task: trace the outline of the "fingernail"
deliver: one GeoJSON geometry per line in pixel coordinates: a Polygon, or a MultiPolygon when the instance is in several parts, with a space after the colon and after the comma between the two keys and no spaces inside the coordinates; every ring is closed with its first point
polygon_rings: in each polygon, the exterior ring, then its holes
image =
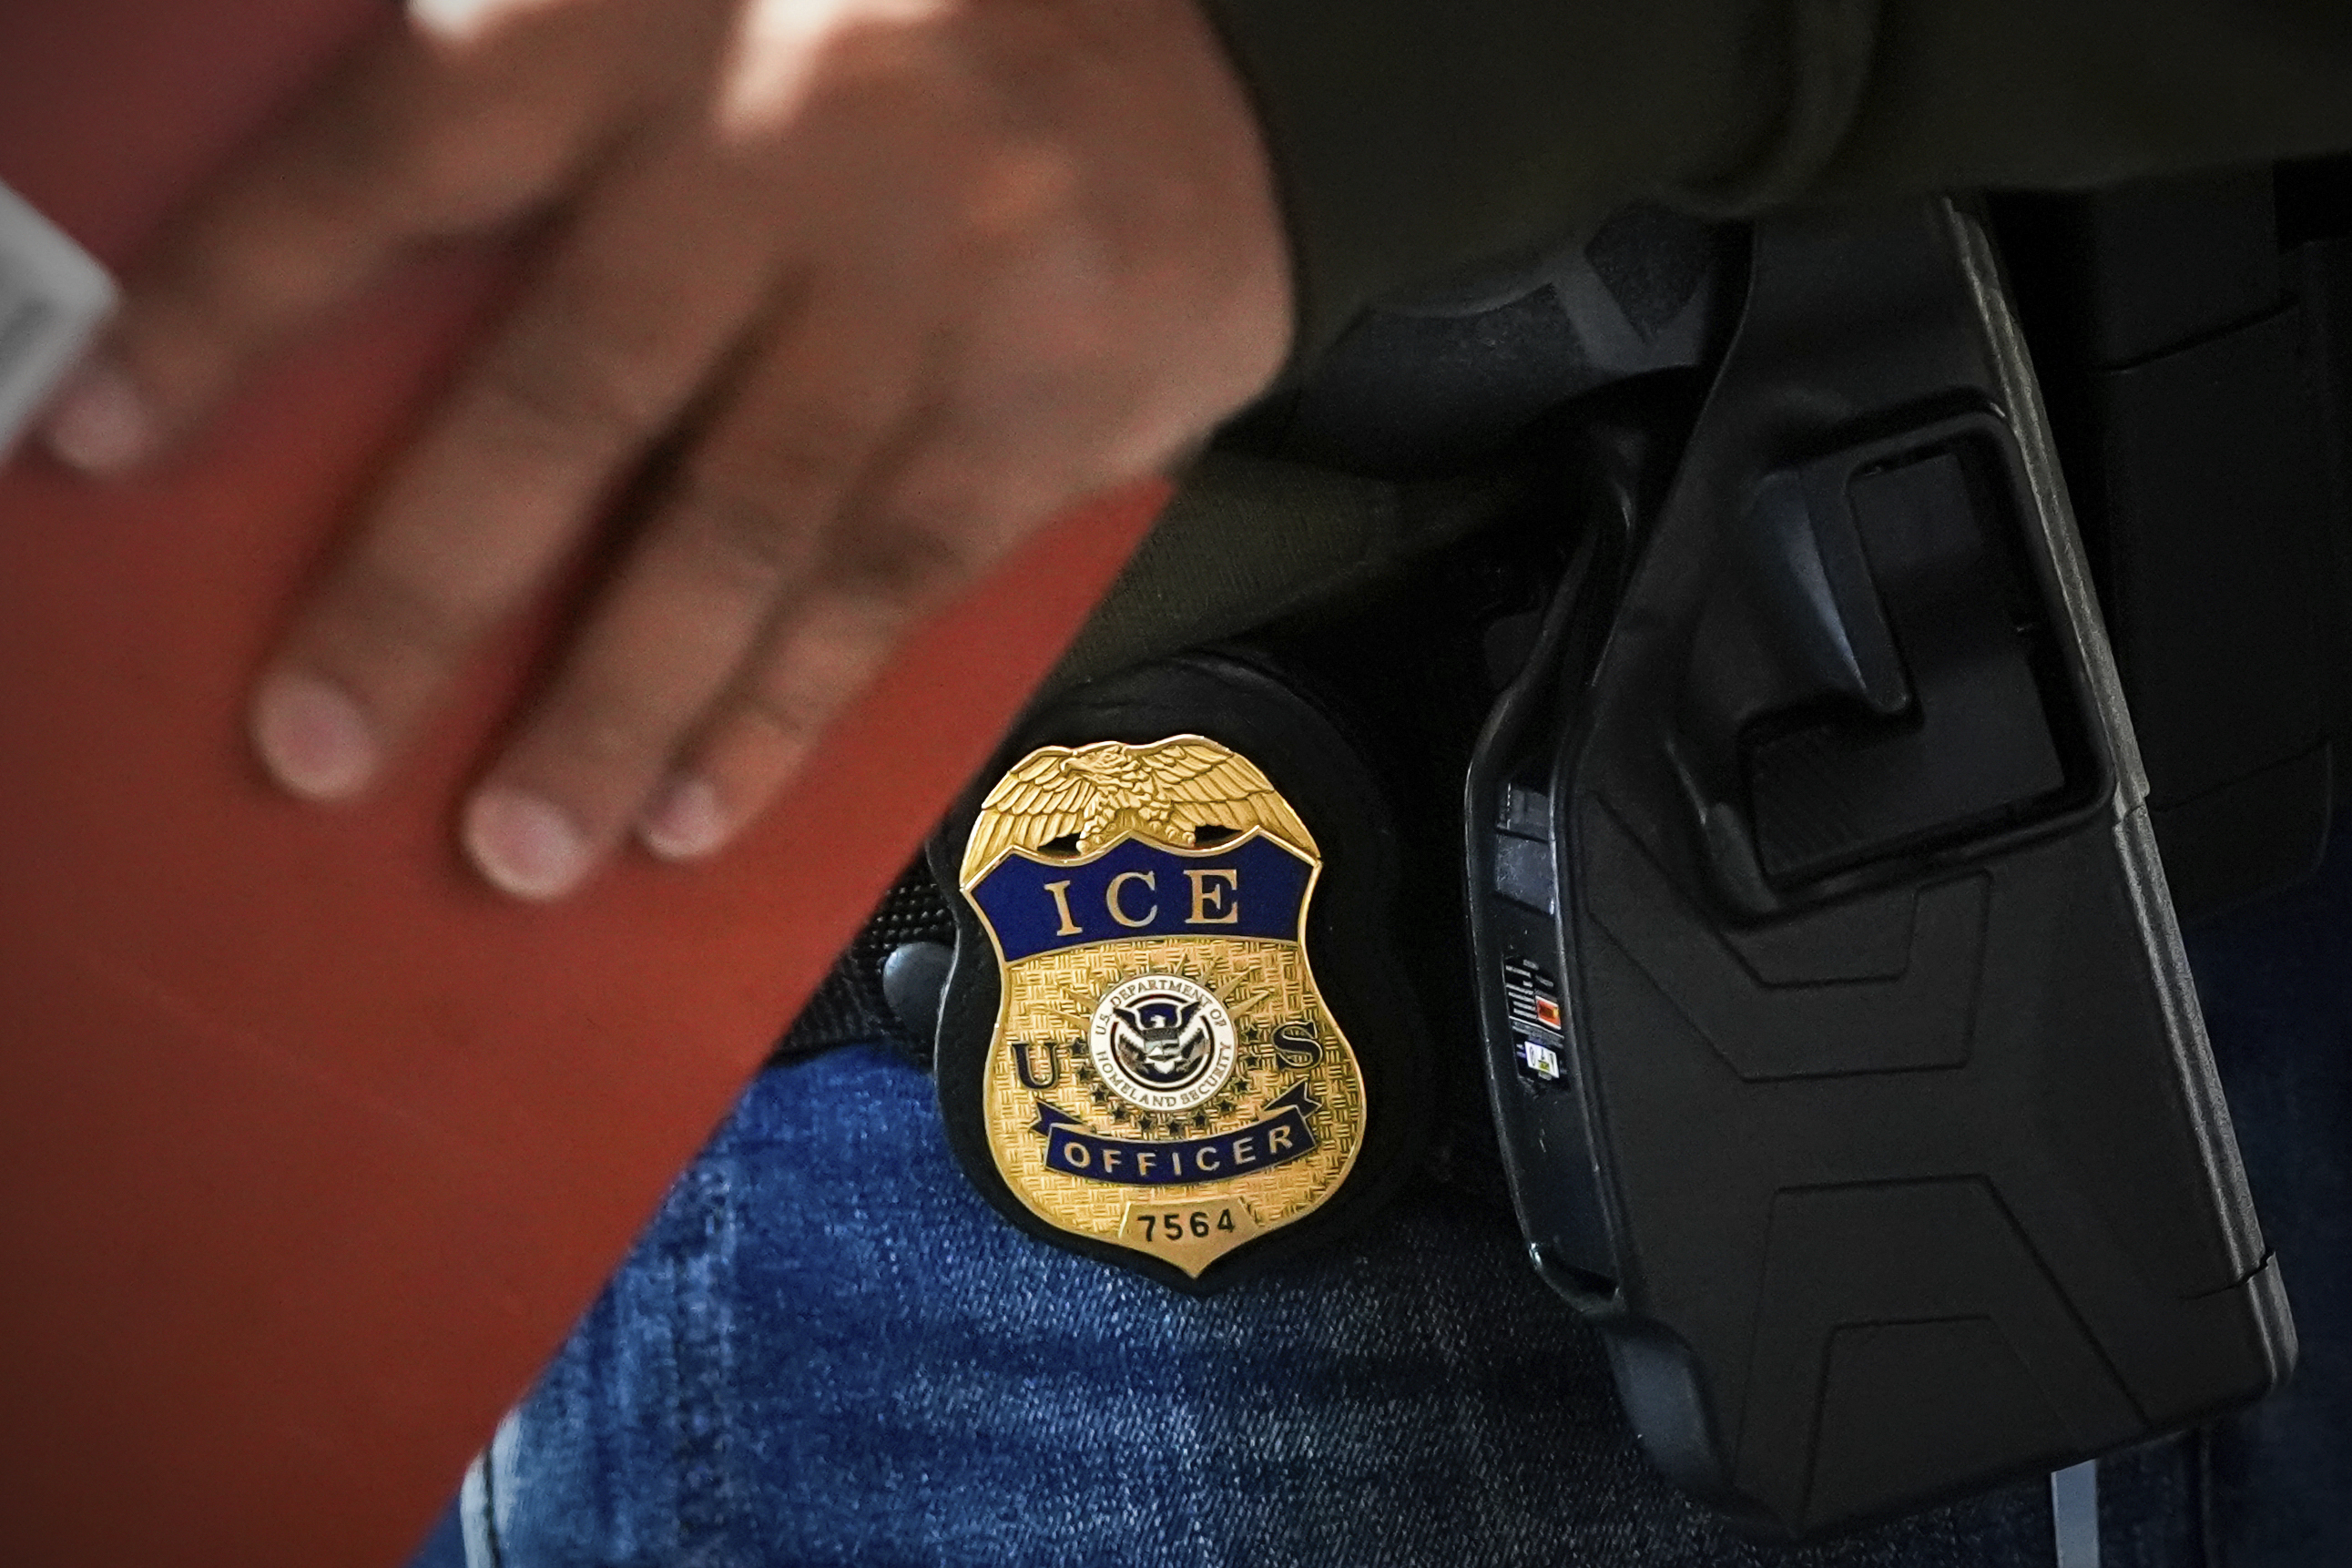
{"type": "Polygon", "coordinates": [[[534,900],[555,898],[575,887],[589,868],[587,844],[570,816],[537,795],[509,788],[493,788],[478,795],[467,807],[464,835],[465,844],[479,869],[497,888],[517,897],[534,900]]]}
{"type": "Polygon", "coordinates": [[[292,793],[317,801],[346,797],[362,787],[376,772],[380,755],[373,729],[362,710],[343,690],[315,676],[280,673],[266,679],[255,700],[251,732],[259,757],[281,785],[292,793]]]}
{"type": "Polygon", "coordinates": [[[120,473],[142,460],[154,441],[155,423],[145,398],[129,376],[110,361],[95,357],[82,363],[68,378],[41,422],[38,435],[51,454],[61,462],[90,474],[120,473]]]}
{"type": "Polygon", "coordinates": [[[716,789],[703,779],[683,776],[674,778],[663,786],[639,821],[638,837],[649,852],[665,860],[680,861],[697,859],[716,850],[727,838],[730,824],[716,789]]]}

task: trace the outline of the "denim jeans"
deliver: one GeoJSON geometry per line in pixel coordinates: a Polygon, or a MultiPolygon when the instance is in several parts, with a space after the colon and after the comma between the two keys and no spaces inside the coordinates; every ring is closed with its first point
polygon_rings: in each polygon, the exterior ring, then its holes
{"type": "MultiPolygon", "coordinates": [[[[479,1568],[793,1563],[1447,1564],[1756,1564],[1992,1568],[2056,1563],[2050,1489],[2026,1484],[1793,1552],[1731,1536],[1648,1468],[1618,1410],[1596,1341],[1527,1268],[1508,1216],[1434,1182],[1409,1189],[1373,1226],[1315,1261],[1199,1300],[1034,1243],[1000,1222],[962,1182],[943,1143],[927,1078],[881,1050],[846,1049],[764,1073],[674,1191],[628,1260],[496,1441],[418,1568],[479,1568]]],[[[2200,984],[2269,1237],[2283,1257],[2303,1336],[2303,1371],[2287,1392],[2244,1418],[2100,1464],[2102,1568],[2274,1568],[2352,1562],[2352,848],[2343,832],[2321,880],[2191,934],[2200,984]]]]}

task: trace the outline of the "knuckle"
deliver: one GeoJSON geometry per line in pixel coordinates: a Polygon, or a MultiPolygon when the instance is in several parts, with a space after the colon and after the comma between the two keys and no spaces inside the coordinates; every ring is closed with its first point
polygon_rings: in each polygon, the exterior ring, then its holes
{"type": "Polygon", "coordinates": [[[378,556],[355,562],[330,608],[330,615],[347,625],[363,645],[392,656],[402,656],[435,664],[446,662],[469,643],[488,617],[486,607],[467,603],[448,584],[378,556]]]}
{"type": "Polygon", "coordinates": [[[479,393],[529,439],[561,449],[602,448],[646,440],[661,426],[658,403],[616,353],[593,348],[581,332],[536,334],[533,341],[496,353],[485,369],[479,393]]]}
{"type": "Polygon", "coordinates": [[[692,462],[679,473],[674,503],[686,521],[688,543],[699,563],[730,589],[748,596],[771,595],[793,566],[793,540],[785,510],[775,486],[737,476],[706,462],[692,462]]]}
{"type": "Polygon", "coordinates": [[[734,449],[728,455],[726,482],[781,498],[825,497],[842,490],[878,441],[879,411],[851,407],[854,398],[837,402],[810,399],[785,409],[764,413],[754,439],[733,443],[734,449]]]}
{"type": "Polygon", "coordinates": [[[456,60],[408,39],[373,62],[335,100],[311,137],[310,175],[321,201],[364,205],[412,228],[434,229],[478,220],[506,208],[535,183],[564,138],[562,120],[510,81],[467,69],[456,60]]]}
{"type": "Polygon", "coordinates": [[[902,504],[850,534],[839,549],[832,574],[844,594],[854,600],[887,606],[909,606],[930,603],[961,586],[974,574],[977,564],[965,531],[953,514],[913,509],[902,504]]]}
{"type": "Polygon", "coordinates": [[[998,238],[1024,236],[1058,224],[1074,205],[1081,184],[1077,161],[1069,151],[1045,141],[1009,141],[976,156],[964,187],[963,218],[976,236],[998,238]]]}
{"type": "Polygon", "coordinates": [[[550,731],[555,745],[579,764],[594,771],[641,769],[651,760],[666,755],[684,717],[672,711],[651,692],[614,672],[589,672],[578,676],[558,708],[551,714],[550,731]]]}
{"type": "Polygon", "coordinates": [[[371,177],[379,182],[380,200],[405,216],[409,226],[423,229],[464,223],[479,209],[498,207],[504,163],[487,154],[481,137],[467,135],[462,122],[420,129],[395,148],[384,149],[371,177]]]}
{"type": "Polygon", "coordinates": [[[737,722],[761,731],[789,747],[803,746],[821,731],[830,713],[810,690],[798,683],[769,680],[756,683],[743,693],[734,718],[737,722]]]}
{"type": "Polygon", "coordinates": [[[437,110],[425,116],[405,135],[387,176],[415,212],[423,227],[461,226],[487,221],[525,205],[563,166],[576,135],[569,115],[508,82],[469,83],[445,93],[437,110]]]}

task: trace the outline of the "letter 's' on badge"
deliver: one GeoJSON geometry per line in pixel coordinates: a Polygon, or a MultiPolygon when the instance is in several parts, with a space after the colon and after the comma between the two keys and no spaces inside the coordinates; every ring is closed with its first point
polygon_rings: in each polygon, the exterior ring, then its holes
{"type": "MultiPolygon", "coordinates": [[[[1406,1074],[1368,1075],[1349,1014],[1320,984],[1308,935],[1328,887],[1326,848],[1305,814],[1256,761],[1226,741],[1182,731],[1031,746],[1001,770],[963,826],[934,847],[933,868],[959,905],[959,951],[938,1045],[941,1098],[952,1142],[975,1184],[1025,1230],[1196,1289],[1231,1256],[1276,1254],[1349,1187],[1370,1138],[1418,1117],[1406,1074]]],[[[1333,826],[1356,842],[1360,907],[1385,837],[1339,741],[1293,721],[1313,792],[1346,801],[1333,826]]],[[[1388,972],[1381,924],[1319,921],[1342,970],[1388,972]]],[[[1413,1011],[1359,982],[1355,1002],[1365,1015],[1392,1018],[1413,1011]]],[[[1411,1141],[1391,1134],[1380,1145],[1392,1152],[1411,1141]]]]}

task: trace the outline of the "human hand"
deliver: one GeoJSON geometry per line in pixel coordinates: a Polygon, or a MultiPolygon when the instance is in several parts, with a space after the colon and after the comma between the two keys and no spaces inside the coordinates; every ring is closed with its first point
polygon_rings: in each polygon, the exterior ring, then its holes
{"type": "Polygon", "coordinates": [[[471,650],[547,588],[658,443],[679,451],[539,700],[464,803],[460,837],[489,881],[526,899],[568,892],[633,835],[658,857],[688,860],[721,847],[772,799],[906,633],[1044,520],[1081,496],[1160,468],[1272,378],[1291,331],[1287,258],[1262,148],[1242,89],[1192,0],[410,0],[404,24],[359,50],[302,112],[194,204],[132,281],[105,348],[60,396],[43,430],[54,453],[89,472],[121,473],[160,457],[276,345],[421,242],[551,223],[544,263],[377,494],[258,679],[249,716],[256,751],[287,790],[322,802],[361,795],[424,724],[471,650]]]}

